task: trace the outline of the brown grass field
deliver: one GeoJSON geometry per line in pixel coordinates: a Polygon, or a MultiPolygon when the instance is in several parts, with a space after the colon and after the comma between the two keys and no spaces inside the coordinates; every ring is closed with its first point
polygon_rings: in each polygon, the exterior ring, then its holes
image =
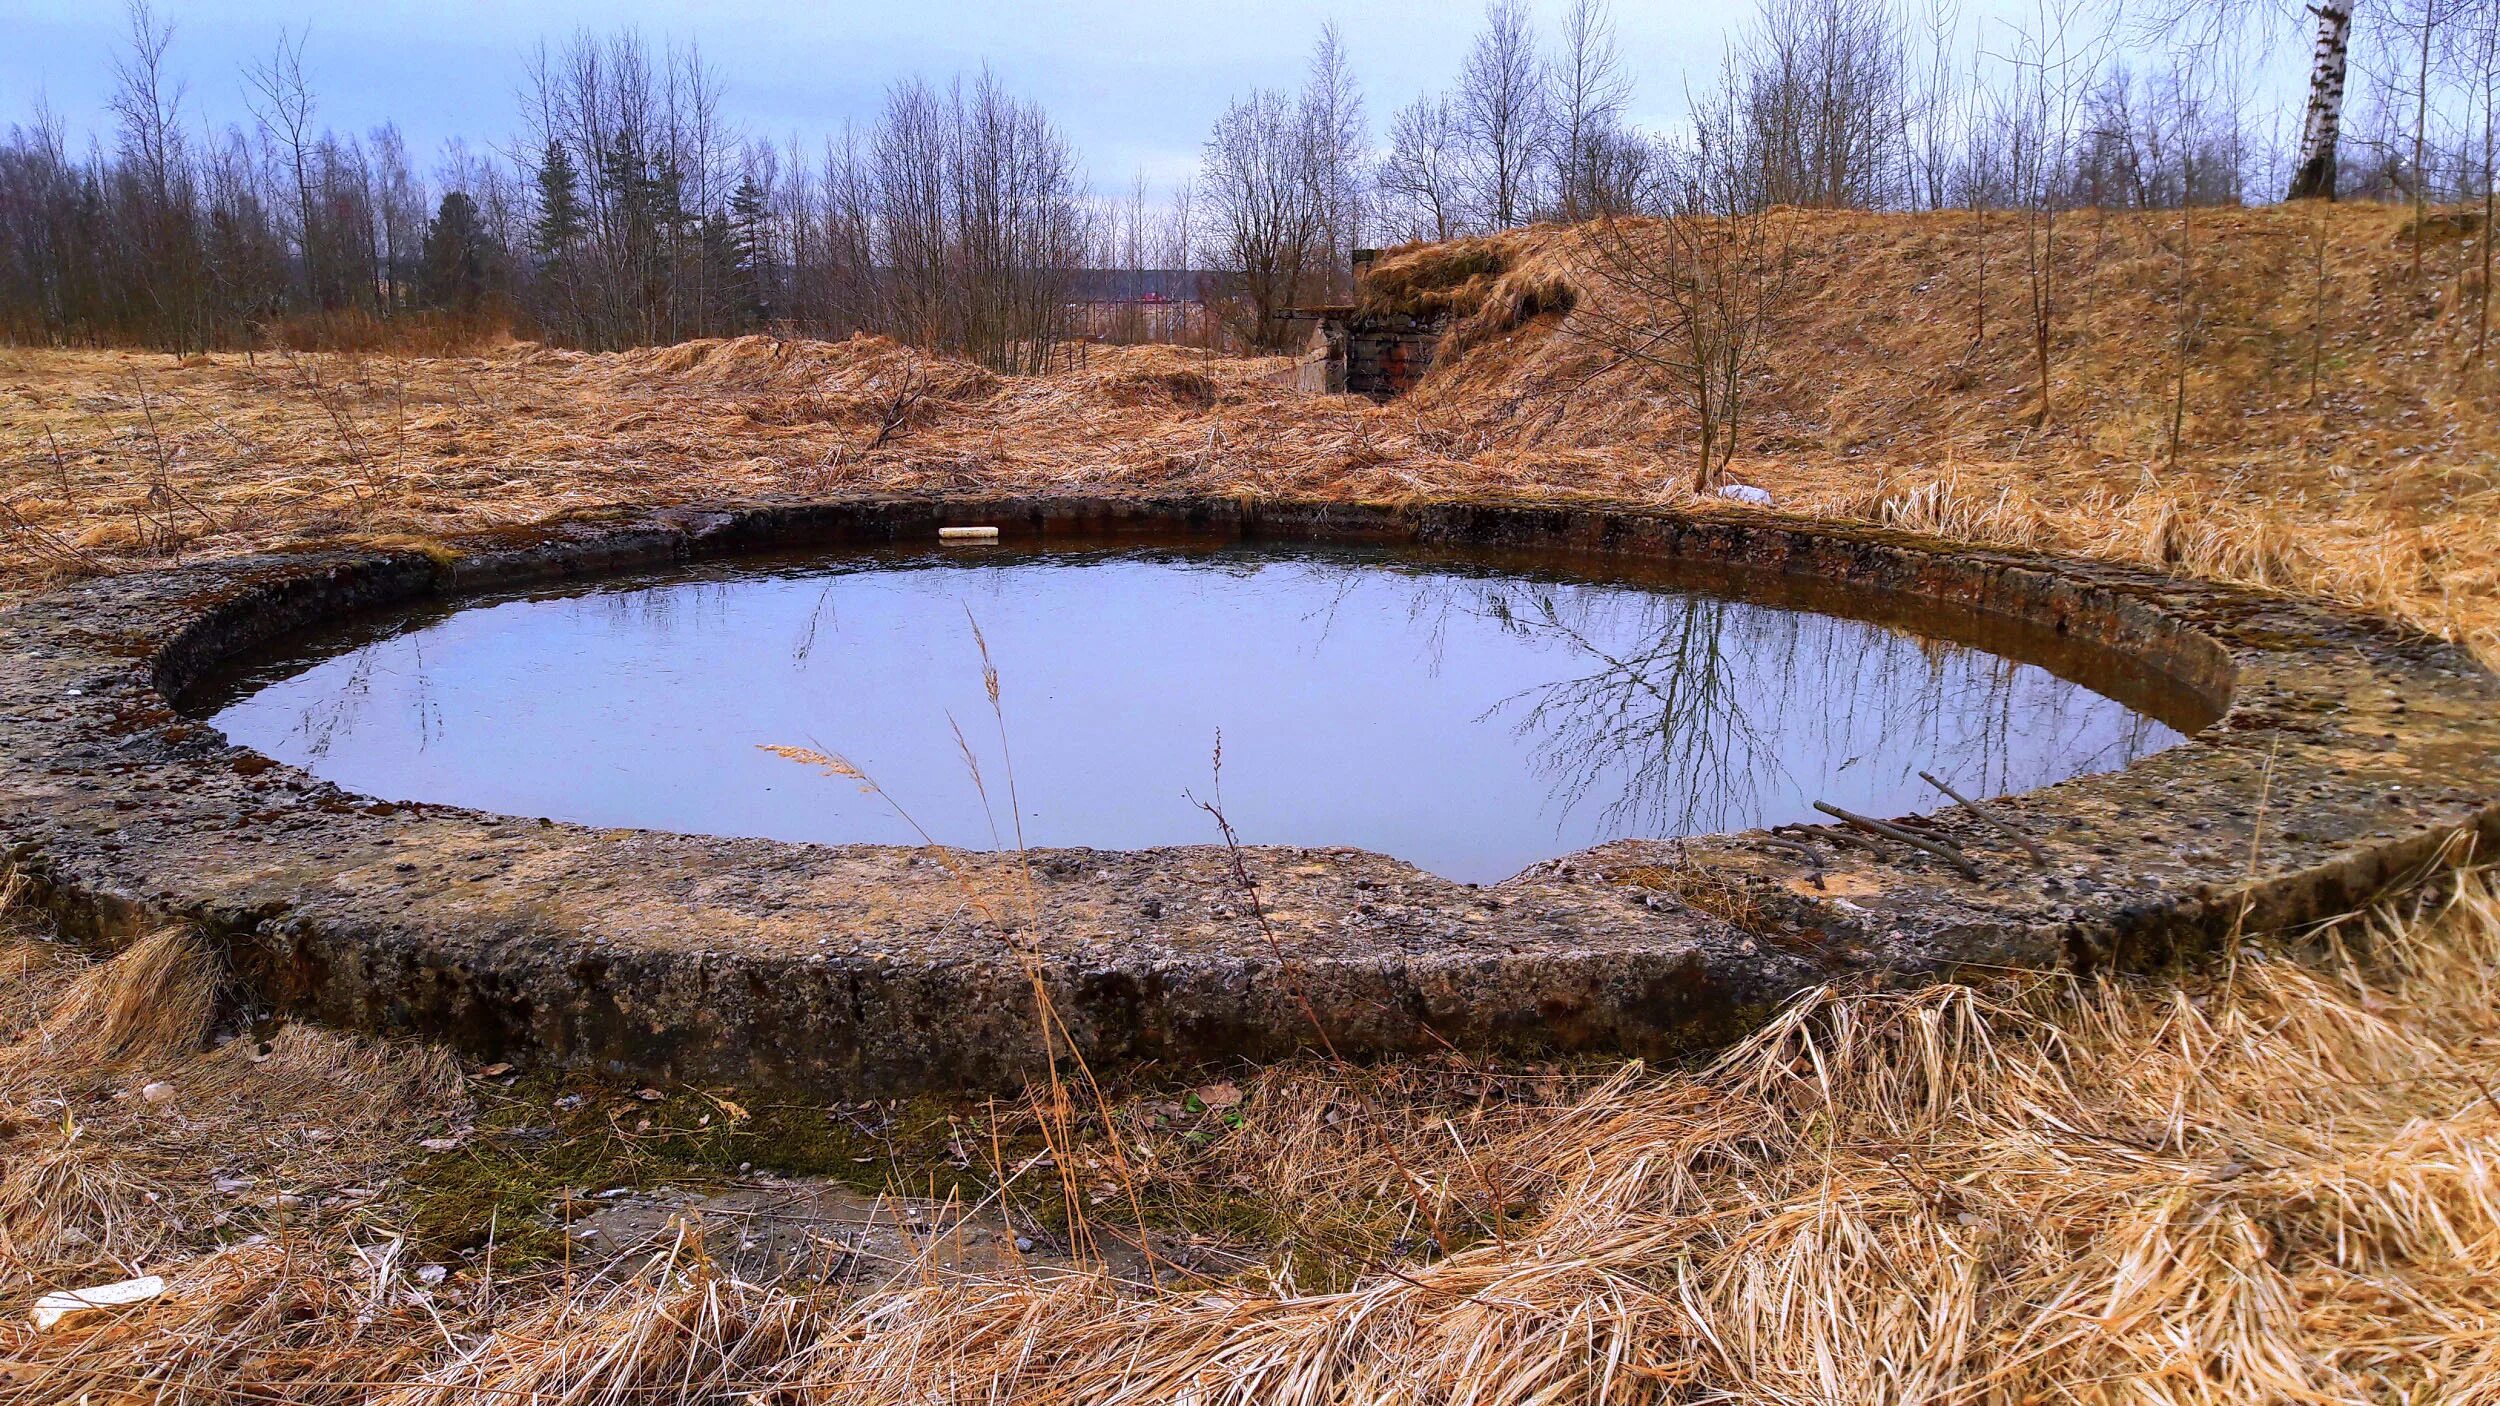
{"type": "MultiPolygon", "coordinates": [[[[2500,892],[2470,869],[2313,932],[2255,936],[2213,968],[2126,982],[2043,977],[1888,994],[1817,992],[1744,1044],[1688,1067],[1317,1062],[1121,1084],[1050,1159],[1029,1103],[747,1109],[732,1090],[646,1090],[458,1067],[445,1053],[290,1025],[229,1029],[213,956],[172,930],[108,957],[71,950],[12,909],[0,942],[0,1400],[34,1402],[1872,1401],[2500,1403],[2500,892]],[[961,1264],[930,1234],[878,1263],[754,1275],[693,1220],[641,1255],[591,1254],[568,1230],[603,1188],[745,1186],[789,1170],[1025,1228],[1037,1251],[961,1264]],[[154,1272],[171,1285],[153,1304],[36,1333],[24,1312],[39,1292],[154,1272]]],[[[512,342],[454,358],[0,351],[0,606],[63,576],[348,541],[418,544],[628,505],[770,493],[1047,491],[1480,499],[1590,497],[1741,513],[1689,491],[1690,424],[1669,387],[1609,365],[1565,311],[1614,295],[1583,268],[1572,231],[1541,230],[1394,255],[1374,296],[1455,310],[1458,348],[1411,397],[1385,406],[1291,391],[1283,363],[1099,347],[1067,373],[1010,380],[877,341],[704,343],[595,357],[512,342]]],[[[2009,216],[1796,216],[1808,274],[1758,382],[1735,473],[1793,512],[2126,560],[2351,600],[2500,659],[2500,379],[2474,352],[2480,255],[2469,226],[2441,223],[2416,282],[2404,212],[2365,207],[2067,218],[2047,413],[2032,382],[2021,229],[2009,216]]]]}

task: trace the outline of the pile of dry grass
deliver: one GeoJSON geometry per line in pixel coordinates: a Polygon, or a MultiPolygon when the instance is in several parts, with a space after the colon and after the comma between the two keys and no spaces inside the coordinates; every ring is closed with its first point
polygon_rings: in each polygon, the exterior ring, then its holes
{"type": "Polygon", "coordinates": [[[1570,312],[1594,280],[1576,264],[1568,231],[1540,228],[1506,234],[1403,247],[1385,252],[1366,279],[1358,311],[1368,314],[1447,318],[1449,329],[1439,355],[1449,361],[1550,314],[1557,319],[1570,312]]]}

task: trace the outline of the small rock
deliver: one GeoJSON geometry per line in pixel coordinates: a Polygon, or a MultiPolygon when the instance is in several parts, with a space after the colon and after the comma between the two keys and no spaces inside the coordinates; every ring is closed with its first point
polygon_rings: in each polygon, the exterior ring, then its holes
{"type": "Polygon", "coordinates": [[[1018,1236],[1014,1242],[1015,1247],[1019,1253],[1031,1253],[1035,1247],[1035,1242],[1028,1237],[1018,1236]]]}
{"type": "Polygon", "coordinates": [[[148,1104],[161,1106],[173,1100],[177,1092],[171,1084],[162,1082],[152,1082],[143,1086],[140,1091],[141,1096],[148,1104]]]}
{"type": "Polygon", "coordinates": [[[441,1284],[448,1276],[447,1266],[436,1263],[419,1266],[414,1275],[418,1282],[429,1287],[441,1284]]]}
{"type": "Polygon", "coordinates": [[[1718,489],[1718,497],[1750,505],[1767,507],[1772,505],[1774,499],[1768,491],[1755,486],[1742,484],[1725,484],[1718,489]]]}

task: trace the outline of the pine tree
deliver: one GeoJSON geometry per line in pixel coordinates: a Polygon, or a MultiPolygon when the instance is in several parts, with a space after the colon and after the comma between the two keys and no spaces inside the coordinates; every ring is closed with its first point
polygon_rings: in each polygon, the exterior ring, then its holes
{"type": "Polygon", "coordinates": [[[550,141],[537,173],[539,212],[531,233],[531,243],[538,258],[538,295],[533,299],[538,316],[552,329],[579,342],[588,332],[575,258],[588,229],[587,213],[581,199],[579,171],[560,142],[550,141]]]}
{"type": "Polygon", "coordinates": [[[770,321],[775,311],[768,195],[751,173],[742,178],[729,203],[733,263],[736,271],[736,312],[745,326],[760,326],[770,321]]]}
{"type": "Polygon", "coordinates": [[[420,290],[427,305],[467,313],[474,312],[484,297],[488,262],[485,235],[475,203],[464,191],[446,192],[425,235],[421,257],[420,290]]]}
{"type": "Polygon", "coordinates": [[[561,143],[550,141],[536,176],[540,209],[533,231],[533,247],[543,258],[551,260],[561,257],[578,243],[587,230],[586,214],[580,198],[579,173],[561,143]]]}

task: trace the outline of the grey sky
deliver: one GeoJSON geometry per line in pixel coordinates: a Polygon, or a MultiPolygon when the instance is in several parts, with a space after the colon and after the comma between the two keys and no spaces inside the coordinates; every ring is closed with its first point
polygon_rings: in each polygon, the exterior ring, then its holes
{"type": "MultiPolygon", "coordinates": [[[[990,63],[1016,92],[1042,101],[1074,142],[1098,191],[1115,192],[1140,168],[1159,189],[1193,168],[1199,142],[1228,97],[1255,85],[1293,85],[1322,22],[1339,22],[1377,128],[1397,105],[1451,81],[1482,14],[1473,0],[1080,0],[1049,4],[988,0],[714,0],[675,4],[652,0],[156,0],[176,28],[172,66],[189,81],[185,112],[195,121],[245,121],[240,66],[267,54],[281,32],[310,27],[305,63],[320,98],[319,121],[348,133],[396,120],[420,164],[430,167],[445,138],[464,136],[480,147],[513,132],[526,52],[541,39],[632,26],[652,40],[694,40],[726,79],[728,115],[752,136],[816,138],[873,112],[888,82],[915,72],[935,79],[990,63]]],[[[124,26],[120,0],[0,0],[0,123],[25,120],[42,93],[79,136],[105,128],[112,55],[124,26]]],[[[1751,13],[1750,0],[1615,0],[1622,54],[1638,81],[1634,119],[1655,126],[1680,116],[1684,81],[1715,65],[1729,27],[1751,13]]],[[[2025,0],[1965,0],[1965,14],[2027,14],[2025,0]]],[[[1540,0],[1537,15],[1549,30],[1564,0],[1540,0]]]]}

